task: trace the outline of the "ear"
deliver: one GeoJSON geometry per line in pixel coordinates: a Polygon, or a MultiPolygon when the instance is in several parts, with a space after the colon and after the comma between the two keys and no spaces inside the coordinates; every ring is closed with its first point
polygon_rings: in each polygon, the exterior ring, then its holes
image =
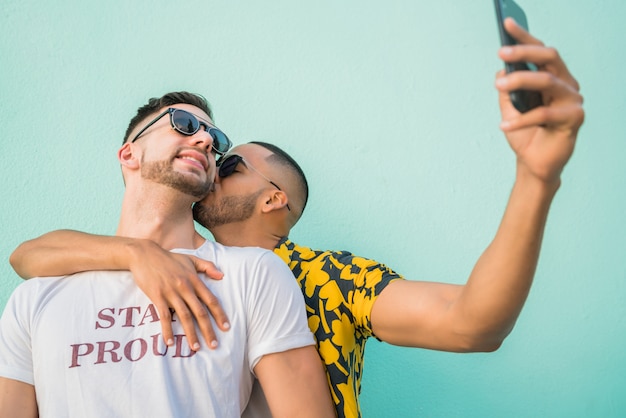
{"type": "Polygon", "coordinates": [[[265,200],[262,207],[262,212],[267,213],[284,208],[288,203],[288,198],[285,192],[277,189],[273,189],[270,193],[265,195],[265,200]]]}
{"type": "Polygon", "coordinates": [[[138,148],[127,142],[118,150],[118,159],[121,165],[130,169],[137,169],[140,165],[138,154],[138,148]]]}

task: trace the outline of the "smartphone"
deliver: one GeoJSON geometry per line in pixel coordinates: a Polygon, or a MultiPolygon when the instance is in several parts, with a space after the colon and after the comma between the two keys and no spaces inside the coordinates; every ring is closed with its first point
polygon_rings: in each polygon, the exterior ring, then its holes
{"type": "MultiPolygon", "coordinates": [[[[495,9],[500,38],[502,46],[515,45],[517,42],[505,31],[503,23],[505,18],[512,17],[519,25],[528,30],[528,23],[524,12],[521,7],[512,0],[494,0],[495,9]]],[[[519,112],[523,113],[542,105],[542,97],[540,92],[528,90],[516,90],[509,93],[513,105],[519,112]]],[[[505,63],[505,69],[507,73],[515,71],[536,71],[537,67],[533,63],[520,62],[515,63],[505,63]]]]}

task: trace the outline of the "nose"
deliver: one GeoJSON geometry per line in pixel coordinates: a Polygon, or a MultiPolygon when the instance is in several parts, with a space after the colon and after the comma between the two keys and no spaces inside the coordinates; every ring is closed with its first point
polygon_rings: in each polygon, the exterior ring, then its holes
{"type": "Polygon", "coordinates": [[[206,151],[206,154],[211,154],[213,149],[213,139],[209,133],[205,129],[201,129],[193,135],[189,137],[189,141],[191,145],[202,149],[206,151]]]}

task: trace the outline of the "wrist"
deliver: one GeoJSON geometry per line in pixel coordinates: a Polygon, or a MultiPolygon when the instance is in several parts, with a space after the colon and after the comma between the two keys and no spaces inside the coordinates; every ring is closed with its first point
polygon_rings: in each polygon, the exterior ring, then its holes
{"type": "Polygon", "coordinates": [[[150,251],[160,249],[156,243],[149,239],[125,238],[122,246],[122,250],[118,259],[118,268],[126,270],[132,270],[132,266],[142,262],[142,260],[146,260],[146,254],[150,251]]]}
{"type": "Polygon", "coordinates": [[[561,180],[560,173],[557,175],[552,175],[540,176],[530,171],[523,164],[518,164],[515,181],[516,186],[522,188],[530,193],[549,198],[551,199],[557,192],[561,185],[561,180]]]}

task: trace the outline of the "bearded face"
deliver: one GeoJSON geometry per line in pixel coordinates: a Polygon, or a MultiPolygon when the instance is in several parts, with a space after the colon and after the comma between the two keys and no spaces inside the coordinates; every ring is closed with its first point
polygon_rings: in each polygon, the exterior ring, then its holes
{"type": "Polygon", "coordinates": [[[240,222],[248,219],[253,215],[259,195],[264,191],[260,190],[246,195],[236,196],[224,196],[218,199],[206,199],[195,204],[193,208],[194,219],[207,229],[209,229],[231,223],[240,222]]]}
{"type": "MultiPolygon", "coordinates": [[[[167,186],[194,197],[200,199],[207,195],[212,186],[212,182],[208,175],[204,181],[189,175],[186,175],[175,170],[173,166],[174,157],[165,160],[145,162],[142,158],[141,174],[142,178],[167,186]]],[[[177,155],[178,151],[173,155],[177,155]]]]}

